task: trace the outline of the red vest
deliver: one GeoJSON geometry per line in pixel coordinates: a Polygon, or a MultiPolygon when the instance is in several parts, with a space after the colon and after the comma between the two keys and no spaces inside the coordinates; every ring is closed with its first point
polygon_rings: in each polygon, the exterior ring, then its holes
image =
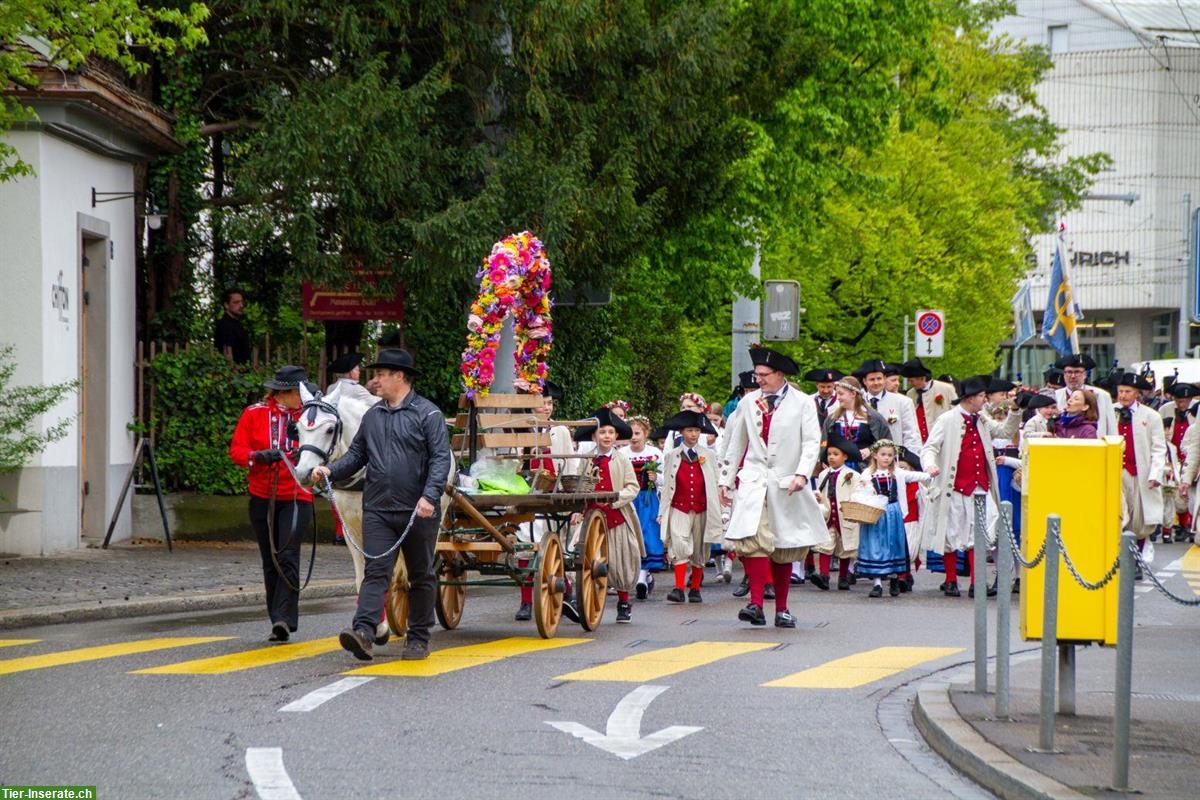
{"type": "Polygon", "coordinates": [[[1122,419],[1118,423],[1118,431],[1124,440],[1123,466],[1126,472],[1134,476],[1138,474],[1132,422],[1127,422],[1122,419]]]}
{"type": "Polygon", "coordinates": [[[954,491],[966,495],[971,495],[978,489],[988,490],[990,486],[990,478],[984,445],[977,427],[970,416],[964,416],[964,431],[956,468],[954,491]]]}
{"type": "Polygon", "coordinates": [[[770,413],[764,413],[763,417],[762,438],[764,443],[768,443],[771,424],[773,417],[773,411],[770,413]]]}
{"type": "Polygon", "coordinates": [[[706,511],[707,505],[706,489],[703,471],[699,462],[690,462],[681,458],[675,478],[675,485],[671,507],[685,513],[702,513],[706,511]]]}
{"type": "MultiPolygon", "coordinates": [[[[595,488],[595,492],[614,492],[610,468],[611,456],[603,456],[592,459],[599,468],[599,479],[595,488]]],[[[611,504],[589,504],[589,508],[600,508],[603,512],[609,529],[625,524],[624,514],[619,510],[613,509],[611,504]]]]}
{"type": "Polygon", "coordinates": [[[1189,421],[1186,412],[1182,414],[1175,410],[1175,419],[1171,428],[1171,436],[1170,440],[1176,447],[1179,451],[1181,461],[1185,459],[1181,447],[1182,440],[1189,426],[1189,421]]]}

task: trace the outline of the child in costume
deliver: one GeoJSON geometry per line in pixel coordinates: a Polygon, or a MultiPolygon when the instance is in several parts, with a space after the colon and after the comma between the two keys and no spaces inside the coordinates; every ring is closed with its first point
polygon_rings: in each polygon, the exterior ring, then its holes
{"type": "Polygon", "coordinates": [[[658,472],[663,462],[663,452],[648,441],[653,429],[649,420],[643,416],[634,416],[628,421],[632,431],[630,444],[621,448],[621,452],[628,458],[633,467],[639,481],[639,492],[633,504],[640,524],[646,554],[642,561],[636,585],[636,597],[640,600],[645,600],[653,590],[654,583],[653,572],[658,572],[665,568],[665,555],[658,521],[659,508],[658,472]]]}
{"type": "Polygon", "coordinates": [[[664,461],[660,520],[663,542],[667,548],[675,575],[675,586],[667,596],[668,603],[684,603],[687,588],[687,602],[702,603],[700,589],[710,545],[722,539],[723,527],[718,493],[717,472],[718,457],[715,451],[699,442],[703,434],[713,435],[715,428],[702,412],[683,411],[666,421],[664,427],[681,433],[681,444],[667,453],[664,461]],[[691,577],[688,583],[686,571],[691,564],[691,577]]]}
{"type": "Polygon", "coordinates": [[[912,482],[928,482],[932,477],[926,473],[908,470],[896,467],[897,447],[890,439],[880,439],[870,446],[870,464],[858,478],[852,500],[878,506],[880,497],[886,503],[884,514],[874,523],[861,523],[859,527],[859,545],[856,568],[859,575],[873,577],[873,586],[868,597],[877,598],[882,596],[882,577],[889,577],[889,594],[894,597],[900,595],[899,576],[909,571],[910,558],[904,521],[907,510],[907,494],[903,486],[912,482]]]}
{"type": "Polygon", "coordinates": [[[819,500],[830,508],[828,523],[832,541],[829,545],[819,545],[812,548],[818,555],[819,571],[809,579],[821,590],[829,590],[831,557],[835,555],[838,559],[838,590],[850,590],[849,567],[852,559],[856,556],[859,540],[859,523],[842,518],[839,508],[840,504],[852,499],[860,474],[848,466],[847,462],[858,462],[863,460],[858,448],[841,436],[832,433],[821,459],[828,466],[817,476],[816,483],[819,500]]]}

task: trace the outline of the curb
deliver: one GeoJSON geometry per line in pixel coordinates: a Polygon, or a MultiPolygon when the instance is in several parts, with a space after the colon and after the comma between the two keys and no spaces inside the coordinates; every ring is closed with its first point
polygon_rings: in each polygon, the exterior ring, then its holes
{"type": "MultiPolygon", "coordinates": [[[[0,630],[47,625],[185,612],[215,610],[259,605],[266,606],[266,591],[261,589],[247,591],[233,587],[212,592],[141,598],[129,600],[103,601],[0,611],[0,630]]],[[[354,581],[323,580],[311,582],[301,595],[302,600],[320,599],[353,596],[358,593],[354,581]]]]}
{"type": "Polygon", "coordinates": [[[1021,763],[985,739],[960,715],[951,702],[948,687],[919,689],[913,709],[914,723],[930,747],[954,767],[991,792],[1006,800],[1088,800],[1086,796],[1021,763]]]}

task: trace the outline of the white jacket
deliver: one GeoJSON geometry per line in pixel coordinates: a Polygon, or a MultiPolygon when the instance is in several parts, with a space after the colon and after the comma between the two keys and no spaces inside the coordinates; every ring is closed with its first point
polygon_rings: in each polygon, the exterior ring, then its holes
{"type": "MultiPolygon", "coordinates": [[[[717,453],[711,448],[698,444],[695,449],[702,462],[701,469],[704,479],[706,498],[706,516],[704,541],[711,544],[720,542],[723,534],[717,477],[719,462],[717,453]]],[[[683,447],[680,446],[666,453],[658,486],[660,500],[659,511],[659,518],[662,540],[666,543],[670,538],[671,507],[674,497],[678,469],[683,459],[683,447]]]]}
{"type": "Polygon", "coordinates": [[[917,389],[911,387],[907,392],[907,396],[914,404],[914,408],[919,401],[923,405],[927,430],[931,431],[936,420],[946,412],[954,409],[953,401],[957,399],[957,394],[953,385],[942,381],[931,380],[923,393],[919,393],[917,389]],[[940,397],[942,398],[940,404],[936,399],[940,397]]]}
{"type": "MultiPolygon", "coordinates": [[[[876,410],[888,422],[892,439],[896,444],[904,447],[915,454],[920,452],[921,444],[920,432],[917,423],[913,401],[905,395],[893,392],[886,392],[880,397],[876,410]]],[[[871,408],[870,397],[866,402],[871,408]]]]}
{"type": "MultiPolygon", "coordinates": [[[[1135,460],[1137,468],[1137,482],[1142,504],[1143,521],[1146,526],[1161,524],[1163,517],[1163,501],[1161,484],[1165,481],[1167,450],[1161,416],[1154,410],[1140,403],[1136,403],[1133,408],[1132,423],[1135,460]],[[1152,489],[1149,485],[1150,480],[1156,481],[1159,485],[1152,489]]],[[[1118,413],[1115,408],[1111,415],[1115,427],[1118,413]]]]}

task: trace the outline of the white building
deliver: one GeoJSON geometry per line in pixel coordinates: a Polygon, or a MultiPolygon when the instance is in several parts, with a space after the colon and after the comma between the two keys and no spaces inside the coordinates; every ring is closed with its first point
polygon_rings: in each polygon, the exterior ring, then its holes
{"type": "MultiPolygon", "coordinates": [[[[997,22],[993,32],[1049,48],[1054,65],[1038,88],[1038,96],[1054,123],[1065,130],[1065,156],[1104,152],[1114,160],[1110,169],[1098,175],[1082,208],[1063,217],[1071,282],[1086,319],[1079,329],[1081,346],[1106,370],[1116,358],[1122,365],[1184,352],[1200,344],[1200,328],[1190,322],[1188,251],[1189,219],[1200,198],[1200,2],[1188,0],[1016,0],[1015,13],[997,22]]],[[[1037,338],[1009,357],[1008,370],[1033,382],[1055,354],[1037,338]]],[[[1029,273],[1038,317],[1046,302],[1054,235],[1035,237],[1035,268],[1029,273]]]]}
{"type": "MultiPolygon", "coordinates": [[[[132,459],[134,440],[126,426],[135,418],[135,253],[143,226],[144,197],[133,197],[136,165],[159,153],[178,150],[169,117],[102,70],[91,66],[71,73],[52,67],[40,70],[41,88],[18,94],[37,112],[38,121],[4,136],[36,174],[0,184],[0,341],[14,345],[17,364],[15,385],[51,384],[78,379],[81,389],[41,422],[44,427],[66,416],[74,420],[69,436],[51,445],[23,471],[0,479],[0,553],[35,555],[71,549],[102,538],[132,459]],[[103,193],[129,193],[127,198],[103,193]]],[[[127,502],[113,538],[129,538],[131,503],[127,502]]]]}

